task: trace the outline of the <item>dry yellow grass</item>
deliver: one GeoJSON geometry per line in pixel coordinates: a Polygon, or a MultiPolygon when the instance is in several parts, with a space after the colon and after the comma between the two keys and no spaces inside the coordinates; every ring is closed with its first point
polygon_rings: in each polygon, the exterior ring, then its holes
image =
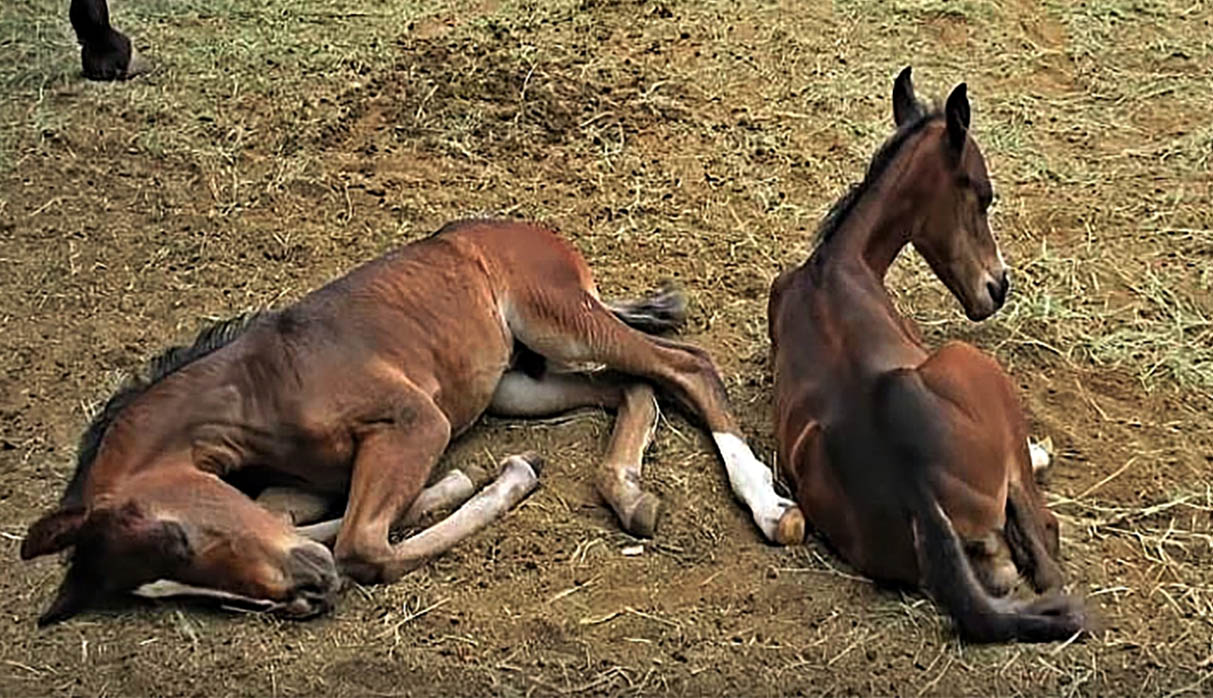
{"type": "Polygon", "coordinates": [[[676,693],[1207,694],[1213,684],[1213,345],[1210,82],[1213,8],[1177,0],[1005,2],[914,0],[821,3],[580,1],[532,2],[130,2],[114,6],[115,19],[161,68],[146,79],[123,85],[83,84],[60,3],[18,0],[0,6],[0,93],[0,423],[0,552],[5,568],[0,693],[223,694],[676,693]],[[178,606],[121,604],[42,633],[32,623],[61,571],[52,563],[18,564],[16,550],[25,526],[60,493],[85,416],[121,371],[210,318],[290,300],[357,263],[454,218],[481,212],[544,219],[562,229],[588,257],[606,293],[642,290],[659,277],[676,276],[695,296],[690,337],[712,350],[759,451],[771,455],[765,307],[769,279],[804,258],[815,223],[889,132],[891,78],[912,63],[920,92],[940,94],[965,79],[999,196],[993,223],[1015,272],[1011,303],[991,321],[973,326],[912,253],[897,263],[889,285],[931,338],[964,337],[995,353],[1016,378],[1036,432],[1059,446],[1047,489],[1062,521],[1065,573],[1105,619],[1105,632],[1087,642],[1041,646],[965,647],[921,595],[878,589],[859,579],[816,539],[793,551],[766,548],[733,502],[704,438],[676,414],[663,420],[646,475],[669,508],[658,537],[638,557],[594,495],[588,477],[610,422],[595,412],[540,426],[493,421],[458,443],[447,461],[490,464],[507,452],[539,447],[550,460],[543,489],[502,524],[396,586],[349,591],[333,617],[302,625],[178,606]]]}

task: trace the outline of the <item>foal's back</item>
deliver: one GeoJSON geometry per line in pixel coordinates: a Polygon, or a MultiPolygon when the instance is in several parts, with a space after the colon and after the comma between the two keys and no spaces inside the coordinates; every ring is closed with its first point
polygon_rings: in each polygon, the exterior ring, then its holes
{"type": "Polygon", "coordinates": [[[503,373],[509,368],[515,345],[506,320],[512,295],[524,292],[527,264],[541,267],[545,279],[580,279],[586,266],[557,235],[541,227],[521,223],[472,221],[448,225],[429,237],[407,245],[355,269],[282,310],[264,313],[230,344],[175,374],[140,399],[165,430],[191,430],[180,438],[189,441],[204,468],[223,474],[251,463],[264,463],[323,489],[344,489],[359,432],[400,418],[394,396],[402,380],[429,397],[445,415],[455,433],[467,428],[486,408],[503,373]]]}

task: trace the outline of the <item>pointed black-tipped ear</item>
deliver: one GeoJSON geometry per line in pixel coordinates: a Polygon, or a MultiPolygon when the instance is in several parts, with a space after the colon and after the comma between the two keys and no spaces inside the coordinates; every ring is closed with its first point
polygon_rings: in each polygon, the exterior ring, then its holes
{"type": "Polygon", "coordinates": [[[24,560],[61,551],[75,544],[82,526],[88,514],[83,507],[68,507],[59,509],[47,514],[31,525],[21,545],[20,557],[24,560]]]}
{"type": "Polygon", "coordinates": [[[86,608],[96,596],[97,588],[86,579],[80,566],[73,564],[68,570],[51,604],[38,620],[37,625],[41,627],[60,622],[77,614],[86,608]]]}
{"type": "Polygon", "coordinates": [[[960,152],[965,142],[970,123],[970,106],[967,96],[967,89],[966,84],[962,82],[952,91],[947,100],[945,110],[948,138],[951,145],[956,152],[960,152]]]}
{"type": "Polygon", "coordinates": [[[899,74],[895,80],[892,97],[894,121],[898,128],[911,121],[922,116],[923,110],[915,95],[911,74],[912,70],[911,66],[906,66],[899,74]]]}

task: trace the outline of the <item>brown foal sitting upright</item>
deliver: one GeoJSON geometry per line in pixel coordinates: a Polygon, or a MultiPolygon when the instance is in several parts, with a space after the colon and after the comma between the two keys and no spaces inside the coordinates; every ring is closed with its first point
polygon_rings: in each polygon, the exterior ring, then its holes
{"type": "Polygon", "coordinates": [[[496,221],[452,223],[433,235],[356,269],[281,311],[263,313],[246,323],[221,325],[203,334],[193,347],[171,350],[153,364],[150,377],[114,396],[82,439],[77,468],[59,507],[32,525],[20,550],[24,559],[75,547],[68,572],[42,623],[67,618],[100,593],[141,589],[147,596],[199,591],[304,618],[328,609],[341,572],[363,582],[390,582],[487,524],[523,498],[537,484],[534,457],[509,457],[497,482],[473,498],[474,485],[464,473],[452,473],[426,490],[424,486],[451,438],[468,428],[485,411],[522,416],[550,414],[592,404],[618,409],[616,425],[595,484],[629,531],[648,537],[657,523],[658,499],[640,487],[641,458],[657,415],[649,380],[691,410],[712,433],[735,490],[768,540],[787,543],[803,538],[803,519],[794,503],[774,493],[771,470],[752,455],[730,414],[723,385],[709,357],[696,347],[644,334],[628,325],[656,331],[681,324],[685,306],[677,293],[611,304],[601,302],[584,260],[554,233],[534,225],[496,221]],[[268,501],[280,497],[282,485],[323,499],[348,497],[342,520],[300,529],[292,527],[324,516],[324,503],[299,520],[300,506],[287,519],[265,510],[227,480],[254,472],[268,501]],[[430,510],[462,504],[449,518],[394,546],[388,532],[395,522],[416,523],[430,510]],[[606,366],[617,378],[594,378],[556,368],[590,364],[606,366]],[[313,539],[335,540],[334,555],[313,539]]]}
{"type": "Polygon", "coordinates": [[[1062,580],[1057,562],[1058,526],[1035,484],[1025,421],[1012,384],[996,362],[966,343],[949,342],[932,354],[924,345],[913,323],[897,313],[883,284],[886,271],[907,242],[915,247],[973,320],[982,320],[1000,309],[1008,290],[1007,272],[986,220],[993,195],[983,156],[969,131],[970,109],[963,83],[952,92],[942,113],[925,109],[915,98],[908,67],[896,79],[892,101],[897,133],[876,153],[865,178],[834,206],[819,230],[817,245],[807,263],[780,276],[772,286],[769,309],[775,385],[775,413],[779,458],[793,480],[795,494],[808,519],[849,562],[875,580],[923,587],[951,614],[961,635],[976,641],[1045,641],[1068,637],[1085,627],[1081,603],[1056,591],[1062,580]],[[1004,598],[1023,572],[1038,592],[1050,592],[1027,602],[1004,598]]]}

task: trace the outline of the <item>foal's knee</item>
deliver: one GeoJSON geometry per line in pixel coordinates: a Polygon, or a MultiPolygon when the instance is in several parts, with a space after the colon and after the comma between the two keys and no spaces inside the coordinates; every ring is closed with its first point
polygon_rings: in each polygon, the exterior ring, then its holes
{"type": "Polygon", "coordinates": [[[393,574],[390,564],[393,558],[391,547],[385,537],[382,541],[372,542],[368,540],[338,540],[333,552],[337,568],[340,574],[364,585],[395,582],[403,573],[393,574]]]}

